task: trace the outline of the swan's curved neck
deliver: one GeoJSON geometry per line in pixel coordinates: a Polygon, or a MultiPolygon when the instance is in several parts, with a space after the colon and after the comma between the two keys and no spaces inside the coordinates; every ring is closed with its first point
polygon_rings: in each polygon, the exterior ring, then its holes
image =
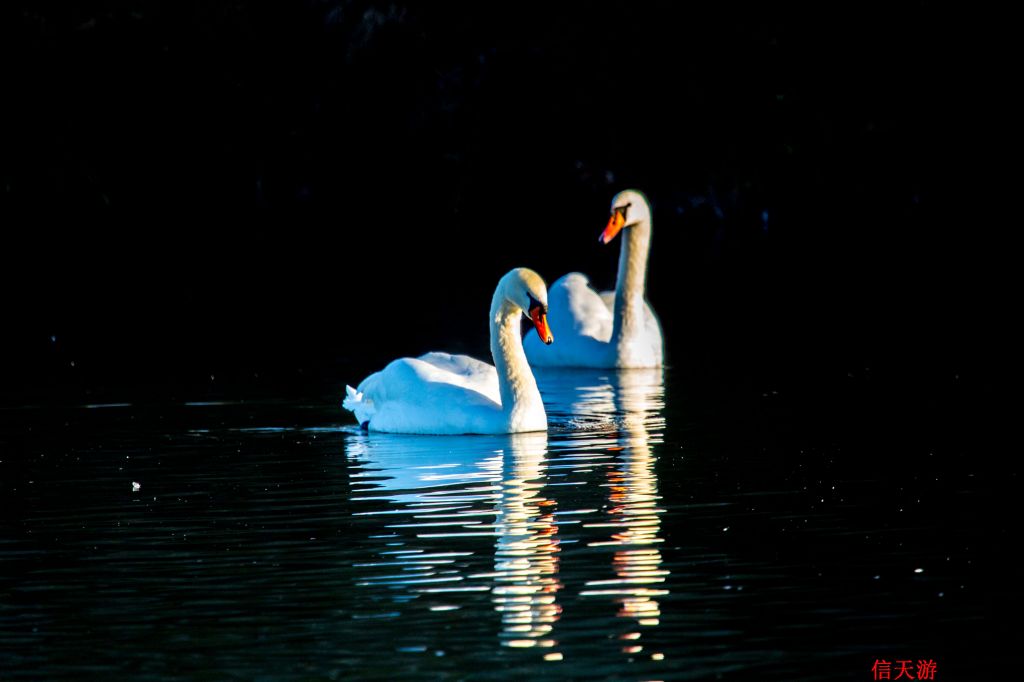
{"type": "Polygon", "coordinates": [[[644,302],[645,282],[651,235],[651,227],[650,218],[630,226],[624,230],[619,262],[614,310],[614,325],[612,339],[613,343],[631,339],[642,332],[644,323],[644,302]]]}
{"type": "Polygon", "coordinates": [[[503,412],[510,422],[515,422],[520,415],[524,415],[542,405],[540,393],[523,349],[521,333],[521,310],[506,299],[500,287],[492,300],[490,316],[490,348],[497,373],[503,412]]]}

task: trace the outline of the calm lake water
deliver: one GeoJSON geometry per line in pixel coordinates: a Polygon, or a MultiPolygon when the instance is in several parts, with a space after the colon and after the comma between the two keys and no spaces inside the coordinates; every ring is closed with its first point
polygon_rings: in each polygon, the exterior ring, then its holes
{"type": "Polygon", "coordinates": [[[975,460],[950,455],[927,425],[895,431],[875,419],[873,392],[852,375],[833,408],[780,390],[726,392],[696,388],[666,372],[539,372],[551,426],[547,434],[443,437],[363,434],[331,398],[252,402],[231,400],[4,408],[0,418],[0,679],[299,680],[344,679],[670,679],[871,680],[875,660],[934,660],[937,680],[978,679],[990,649],[991,576],[978,565],[985,541],[984,487],[975,460]]]}

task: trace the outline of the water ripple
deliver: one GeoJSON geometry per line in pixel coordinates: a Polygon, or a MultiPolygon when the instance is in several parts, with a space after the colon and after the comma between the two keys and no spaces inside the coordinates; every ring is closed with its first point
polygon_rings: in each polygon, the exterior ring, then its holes
{"type": "Polygon", "coordinates": [[[985,601],[973,599],[975,538],[969,531],[971,490],[956,491],[956,514],[926,499],[916,515],[878,495],[879,477],[858,464],[836,474],[828,457],[813,457],[747,430],[752,421],[694,427],[700,407],[656,371],[537,372],[552,427],[547,434],[446,437],[369,434],[341,420],[337,406],[209,400],[166,407],[126,404],[8,410],[0,412],[0,492],[10,511],[0,518],[0,679],[551,679],[819,679],[822,669],[841,679],[867,679],[873,656],[936,655],[933,642],[952,642],[950,624],[980,631],[985,601]]]}

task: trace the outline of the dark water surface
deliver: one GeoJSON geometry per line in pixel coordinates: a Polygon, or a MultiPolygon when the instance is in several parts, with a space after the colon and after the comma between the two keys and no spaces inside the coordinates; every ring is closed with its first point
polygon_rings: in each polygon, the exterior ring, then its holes
{"type": "Polygon", "coordinates": [[[874,660],[935,660],[938,679],[981,679],[991,626],[991,577],[978,565],[986,543],[983,475],[971,457],[950,456],[939,431],[888,431],[849,395],[833,409],[811,409],[782,390],[729,395],[693,388],[669,372],[550,372],[538,375],[552,427],[547,434],[444,437],[362,434],[330,399],[10,407],[0,411],[0,679],[336,679],[491,678],[869,680],[874,660]]]}

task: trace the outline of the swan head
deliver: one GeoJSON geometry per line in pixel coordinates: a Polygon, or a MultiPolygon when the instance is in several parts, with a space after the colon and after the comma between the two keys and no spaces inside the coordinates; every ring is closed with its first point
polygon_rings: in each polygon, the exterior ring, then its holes
{"type": "Polygon", "coordinates": [[[527,268],[515,268],[503,277],[500,284],[504,297],[508,302],[517,307],[531,320],[541,340],[546,344],[550,345],[553,341],[553,337],[547,323],[548,301],[546,282],[535,272],[527,268]]]}
{"type": "Polygon", "coordinates": [[[612,200],[609,220],[599,239],[600,243],[607,244],[624,228],[628,228],[641,223],[648,223],[650,219],[650,207],[645,195],[638,190],[628,189],[617,194],[612,200]]]}

